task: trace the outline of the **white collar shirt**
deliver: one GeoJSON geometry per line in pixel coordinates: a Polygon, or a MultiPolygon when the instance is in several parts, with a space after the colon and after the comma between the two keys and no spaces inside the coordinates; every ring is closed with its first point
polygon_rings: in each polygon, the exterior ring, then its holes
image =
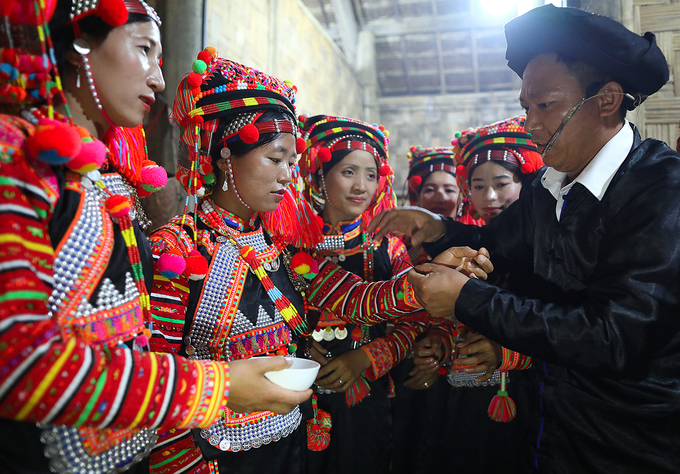
{"type": "Polygon", "coordinates": [[[564,186],[563,185],[568,173],[558,171],[553,168],[548,168],[541,179],[542,184],[553,196],[557,200],[556,207],[556,217],[559,222],[564,207],[565,197],[576,182],[580,183],[594,195],[597,199],[601,201],[612,179],[632,148],[634,137],[632,128],[627,119],[620,131],[607,142],[577,177],[574,181],[564,186]]]}

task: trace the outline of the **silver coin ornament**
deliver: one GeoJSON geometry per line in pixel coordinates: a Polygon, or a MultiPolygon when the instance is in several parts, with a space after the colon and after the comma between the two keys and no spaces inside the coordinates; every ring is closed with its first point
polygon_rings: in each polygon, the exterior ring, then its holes
{"type": "Polygon", "coordinates": [[[332,341],[335,337],[335,335],[333,330],[329,325],[323,332],[323,339],[326,341],[332,341]]]}
{"type": "Polygon", "coordinates": [[[323,331],[321,329],[317,328],[312,333],[312,337],[316,342],[320,342],[324,339],[323,335],[323,331]]]}
{"type": "Polygon", "coordinates": [[[335,338],[339,340],[344,340],[348,335],[348,331],[345,326],[340,326],[335,329],[335,338]]]}

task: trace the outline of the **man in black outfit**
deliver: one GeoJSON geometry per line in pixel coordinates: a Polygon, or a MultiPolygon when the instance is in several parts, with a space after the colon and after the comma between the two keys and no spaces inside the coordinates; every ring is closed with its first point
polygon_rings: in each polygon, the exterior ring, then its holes
{"type": "Polygon", "coordinates": [[[448,266],[425,264],[409,275],[419,300],[434,317],[454,313],[459,321],[508,348],[532,356],[541,378],[536,389],[540,396],[529,470],[543,472],[598,473],[680,472],[680,155],[658,140],[642,140],[635,127],[625,119],[625,109],[631,110],[668,81],[668,66],[651,33],[639,36],[612,20],[579,10],[545,5],[506,24],[508,66],[524,79],[519,99],[527,114],[525,127],[549,166],[524,187],[520,199],[485,227],[473,227],[411,210],[388,211],[374,220],[369,230],[380,228],[377,237],[394,230],[407,233],[434,255],[452,246],[486,247],[497,269],[528,268],[540,282],[520,296],[466,276],[448,266]]]}

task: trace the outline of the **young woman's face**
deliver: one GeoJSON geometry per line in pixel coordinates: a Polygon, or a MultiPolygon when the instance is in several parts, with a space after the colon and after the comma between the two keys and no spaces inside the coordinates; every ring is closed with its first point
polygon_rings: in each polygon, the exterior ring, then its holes
{"type": "MultiPolygon", "coordinates": [[[[96,89],[104,110],[108,117],[115,125],[133,128],[141,124],[144,115],[148,113],[155,100],[155,93],[162,91],[166,87],[160,67],[160,61],[162,50],[160,40],[160,31],[154,21],[130,23],[113,29],[103,42],[88,41],[92,50],[88,56],[96,89]]],[[[81,66],[81,89],[89,94],[88,85],[81,66]]]]}
{"type": "Polygon", "coordinates": [[[484,221],[488,223],[492,218],[498,215],[519,198],[522,185],[518,176],[504,167],[492,161],[488,161],[474,168],[470,181],[471,195],[471,200],[475,209],[480,215],[484,221]]]}
{"type": "Polygon", "coordinates": [[[417,203],[417,205],[435,213],[450,217],[456,217],[459,195],[459,190],[456,179],[453,175],[444,171],[435,171],[428,176],[423,184],[417,203]]]}
{"type": "Polygon", "coordinates": [[[325,193],[326,205],[324,209],[324,219],[332,224],[342,221],[352,220],[358,217],[368,208],[376,193],[378,182],[378,171],[375,157],[371,153],[361,150],[354,150],[330,169],[324,177],[325,183],[325,193]]]}
{"type": "MultiPolygon", "coordinates": [[[[218,204],[245,219],[255,212],[262,213],[274,211],[285,196],[286,189],[292,180],[292,173],[297,158],[295,137],[289,133],[283,133],[275,140],[238,157],[234,156],[230,157],[233,173],[233,177],[236,188],[241,198],[250,208],[243,206],[234,192],[232,182],[228,182],[229,188],[227,192],[222,191],[220,185],[223,179],[218,179],[218,184],[213,192],[215,200],[218,204]]],[[[222,158],[218,162],[218,166],[222,173],[222,178],[228,169],[227,159],[222,158]]]]}

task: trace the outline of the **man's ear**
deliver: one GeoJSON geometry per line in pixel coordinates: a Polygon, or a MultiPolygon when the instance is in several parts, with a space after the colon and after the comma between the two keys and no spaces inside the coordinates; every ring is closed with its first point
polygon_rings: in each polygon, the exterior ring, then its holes
{"type": "Polygon", "coordinates": [[[625,95],[623,88],[618,82],[610,81],[603,86],[598,93],[598,104],[601,118],[613,115],[617,113],[622,105],[623,99],[625,95]]]}

